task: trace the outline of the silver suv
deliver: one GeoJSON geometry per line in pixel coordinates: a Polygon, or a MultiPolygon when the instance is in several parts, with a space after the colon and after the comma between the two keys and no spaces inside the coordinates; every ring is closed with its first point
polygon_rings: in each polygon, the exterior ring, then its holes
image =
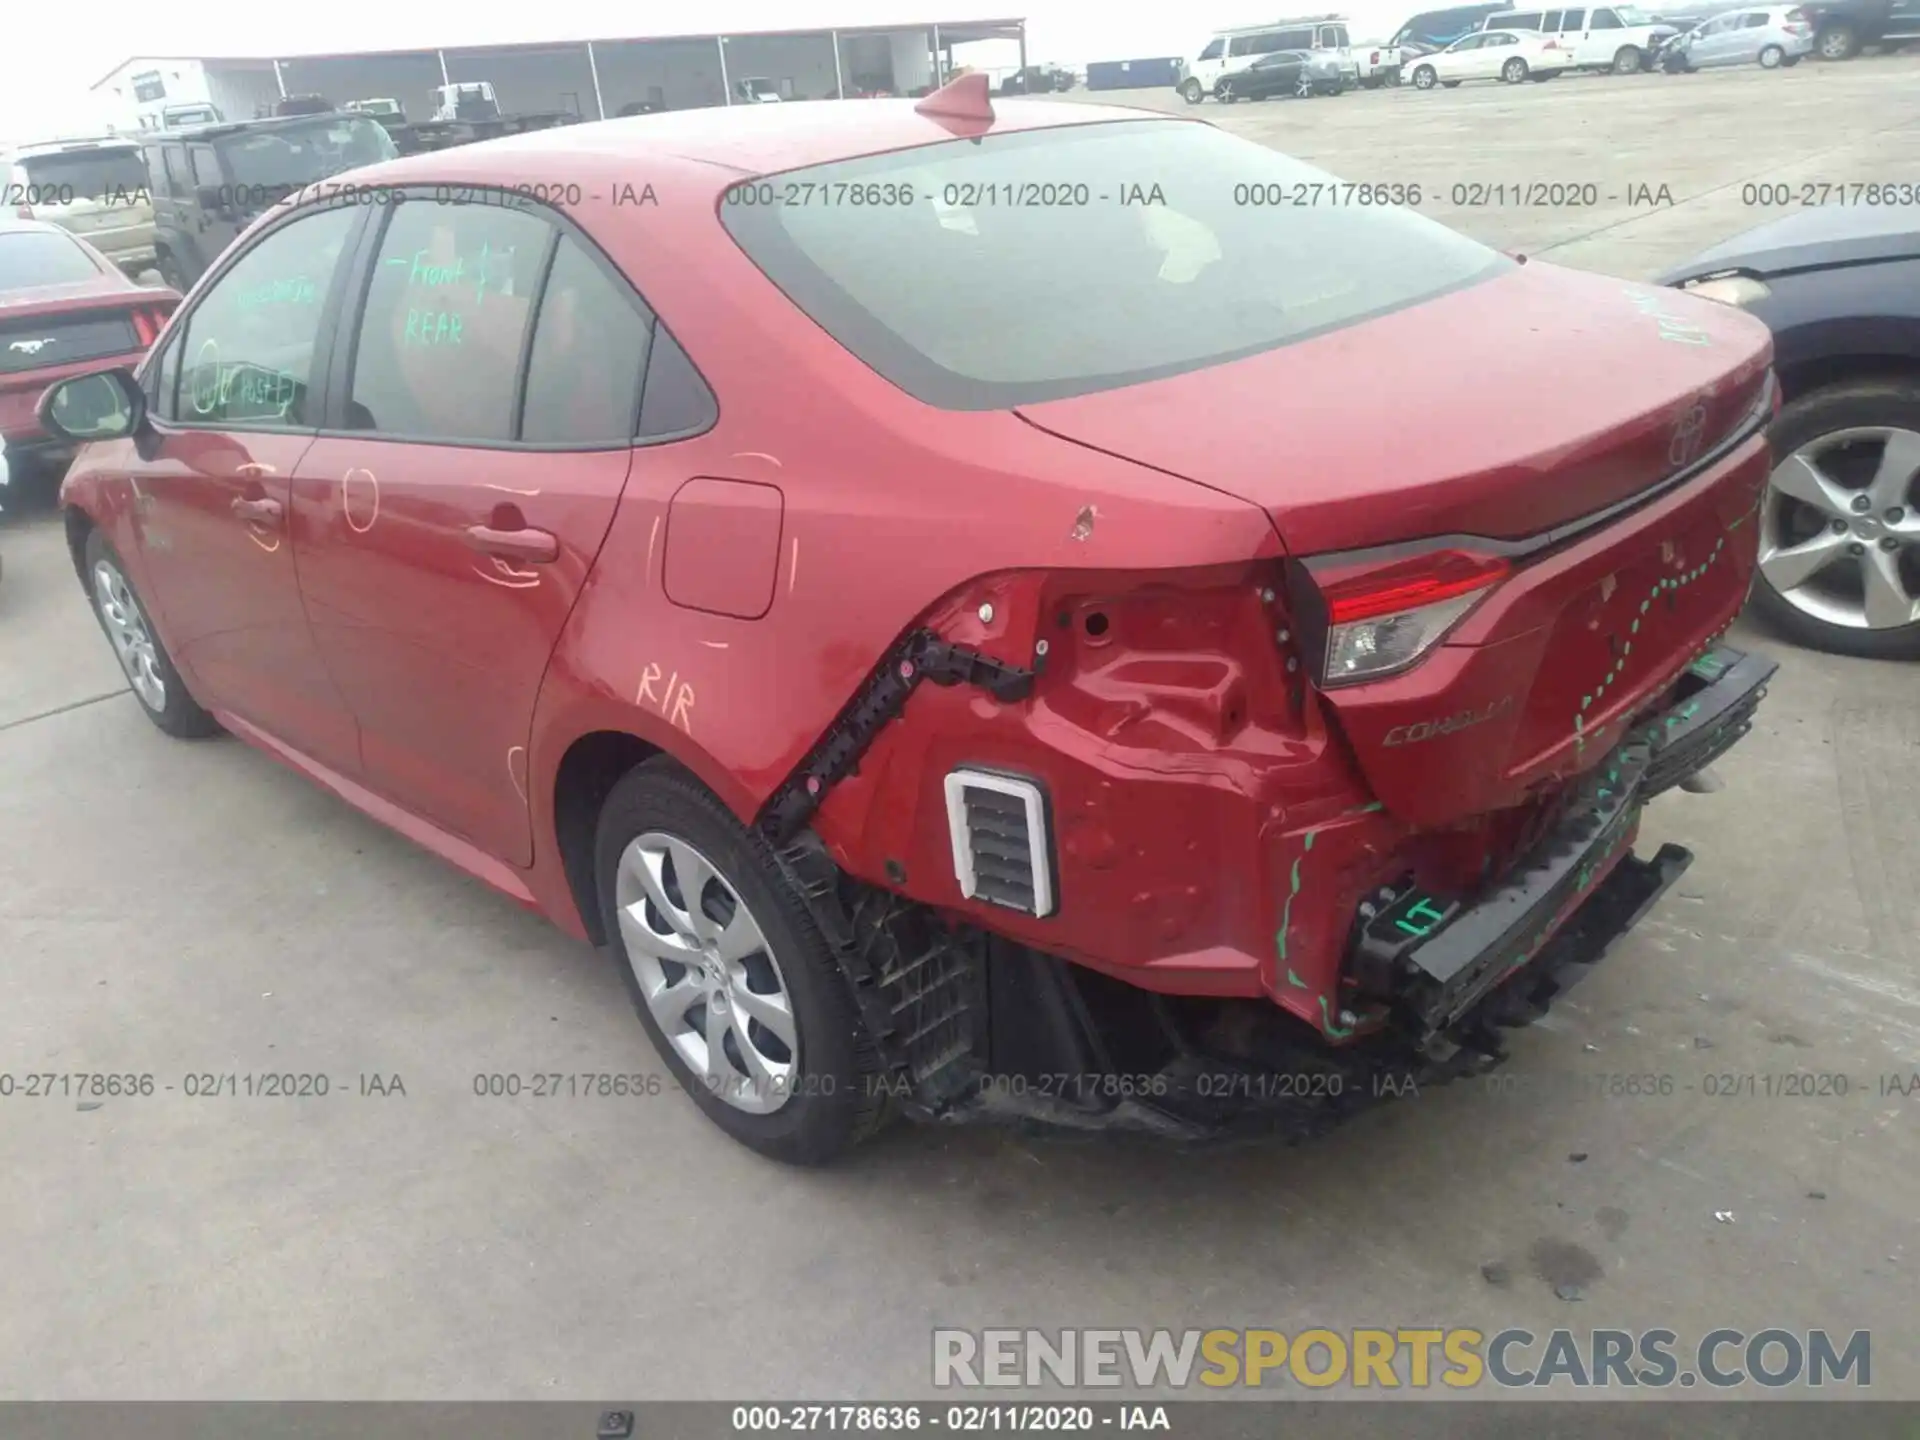
{"type": "Polygon", "coordinates": [[[83,238],[134,280],[155,265],[155,226],[147,169],[138,143],[130,138],[104,137],[47,142],[19,147],[7,162],[3,193],[7,207],[20,217],[51,223],[83,238]]]}

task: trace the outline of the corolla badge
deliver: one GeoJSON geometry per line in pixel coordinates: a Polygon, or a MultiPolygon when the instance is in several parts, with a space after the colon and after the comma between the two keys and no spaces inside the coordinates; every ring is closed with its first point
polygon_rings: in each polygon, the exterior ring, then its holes
{"type": "Polygon", "coordinates": [[[1708,411],[1706,403],[1702,400],[1696,402],[1678,418],[1671,433],[1668,458],[1671,466],[1679,467],[1689,464],[1699,455],[1704,441],[1708,411]]]}
{"type": "Polygon", "coordinates": [[[10,343],[9,349],[31,356],[36,355],[43,349],[56,343],[56,337],[28,340],[18,340],[10,343]]]}

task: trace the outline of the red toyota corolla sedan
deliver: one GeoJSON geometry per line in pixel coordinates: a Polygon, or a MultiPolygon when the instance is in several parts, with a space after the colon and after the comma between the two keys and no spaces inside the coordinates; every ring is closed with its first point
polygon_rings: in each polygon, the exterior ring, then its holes
{"type": "Polygon", "coordinates": [[[174,736],[231,731],[617,958],[671,1077],[729,1134],[783,1160],[824,1160],[895,1114],[1144,1129],[1173,1137],[1312,1130],[1374,1095],[1497,1060],[1500,1026],[1529,1020],[1659,897],[1691,857],[1631,854],[1643,805],[1695,777],[1745,732],[1774,665],[1717,643],[1747,595],[1774,395],[1767,328],[1728,306],[1501,255],[1398,207],[1237,205],[1252,187],[1309,196],[1328,176],[1197,121],[987,96],[973,76],[924,101],[734,107],[588,125],[404,159],[307,191],[252,228],[195,289],[138,372],[55,387],[41,412],[87,445],[65,483],[67,528],[80,577],[150,719],[174,736]]]}

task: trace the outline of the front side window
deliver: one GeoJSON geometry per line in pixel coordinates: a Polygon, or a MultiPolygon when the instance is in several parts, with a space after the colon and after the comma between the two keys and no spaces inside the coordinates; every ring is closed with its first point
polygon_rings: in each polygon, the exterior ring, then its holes
{"type": "Polygon", "coordinates": [[[419,201],[393,207],[375,262],[353,353],[348,426],[394,436],[476,443],[509,441],[513,438],[516,385],[541,275],[556,236],[553,227],[533,210],[479,203],[445,206],[419,201]]]}
{"type": "Polygon", "coordinates": [[[1591,28],[1595,30],[1610,30],[1623,28],[1619,19],[1613,11],[1606,9],[1599,9],[1594,12],[1591,24],[1591,28]]]}
{"type": "Polygon", "coordinates": [[[1586,12],[1582,9],[1566,11],[1561,28],[1566,31],[1579,31],[1586,28],[1586,12]]]}
{"type": "Polygon", "coordinates": [[[199,187],[220,187],[221,181],[218,157],[212,147],[203,145],[190,146],[189,154],[194,184],[199,187]]]}
{"type": "Polygon", "coordinates": [[[311,429],[319,424],[313,392],[316,343],[327,297],[359,209],[340,207],[298,218],[265,234],[229,267],[195,306],[179,341],[181,376],[174,416],[185,424],[311,429]]]}
{"type": "Polygon", "coordinates": [[[876,372],[926,403],[957,410],[1002,408],[1106,390],[1219,364],[1358,323],[1493,276],[1514,262],[1407,209],[1351,206],[1265,208],[1246,199],[1334,181],[1325,172],[1210,126],[1173,120],[1130,120],[959,140],[788,172],[836,191],[852,183],[899,197],[899,203],[864,208],[723,206],[722,222],[747,255],[806,314],[876,372]],[[993,203],[1070,175],[1089,202],[1041,209],[993,203]]]}
{"type": "Polygon", "coordinates": [[[1765,12],[1755,12],[1747,15],[1745,19],[1745,28],[1760,28],[1769,25],[1769,15],[1765,12]]]}
{"type": "Polygon", "coordinates": [[[1225,41],[1216,37],[1208,42],[1199,54],[1197,58],[1202,61],[1215,60],[1221,58],[1225,41]]]}
{"type": "Polygon", "coordinates": [[[1257,37],[1244,36],[1235,38],[1230,42],[1228,54],[1232,57],[1238,57],[1260,53],[1256,47],[1257,37]]]}

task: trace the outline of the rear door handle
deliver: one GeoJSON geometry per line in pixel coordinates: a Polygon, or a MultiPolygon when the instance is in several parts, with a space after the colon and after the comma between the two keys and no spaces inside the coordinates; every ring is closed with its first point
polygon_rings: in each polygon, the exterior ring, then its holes
{"type": "Polygon", "coordinates": [[[231,506],[232,513],[243,520],[276,526],[281,523],[284,513],[283,506],[279,501],[269,498],[254,499],[234,499],[231,506]]]}
{"type": "Polygon", "coordinates": [[[469,544],[475,549],[484,553],[531,563],[552,563],[559,557],[559,541],[551,532],[533,528],[502,530],[483,525],[475,525],[467,528],[465,533],[469,544]]]}

